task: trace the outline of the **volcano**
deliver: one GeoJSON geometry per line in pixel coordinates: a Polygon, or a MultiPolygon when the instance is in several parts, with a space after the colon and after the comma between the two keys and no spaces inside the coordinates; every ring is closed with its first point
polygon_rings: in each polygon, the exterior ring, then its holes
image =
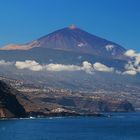
{"type": "Polygon", "coordinates": [[[70,52],[76,52],[84,54],[91,54],[104,57],[116,59],[124,59],[124,55],[123,55],[126,50],[120,45],[111,41],[109,41],[100,37],[98,37],[87,32],[79,28],[74,25],[71,25],[71,26],[55,31],[38,39],[28,43],[21,45],[10,45],[6,46],[0,50],[30,50],[37,47],[40,48],[48,48],[50,49],[63,51],[70,52]]]}
{"type": "Polygon", "coordinates": [[[76,110],[82,109],[86,111],[94,108],[103,111],[110,111],[115,110],[120,111],[120,107],[124,111],[129,109],[133,110],[132,106],[127,102],[123,103],[119,101],[127,100],[132,102],[138,110],[140,107],[139,99],[140,87],[139,89],[140,82],[140,78],[139,74],[135,75],[127,75],[123,72],[132,72],[125,68],[132,62],[128,63],[129,59],[124,55],[127,50],[120,45],[116,43],[91,34],[79,28],[72,24],[71,26],[55,31],[51,33],[33,41],[20,45],[9,45],[5,47],[0,50],[0,56],[1,64],[0,75],[9,79],[14,79],[11,83],[15,82],[14,86],[26,96],[24,97],[29,97],[27,102],[32,102],[29,105],[21,101],[21,104],[27,105],[27,111],[35,112],[39,112],[41,110],[48,112],[54,105],[58,107],[69,107],[69,109],[73,109],[77,106],[76,110]],[[86,62],[86,66],[83,65],[85,61],[86,62]],[[51,108],[45,108],[51,105],[51,108]],[[82,95],[84,100],[81,99],[82,95]],[[33,106],[37,104],[37,107],[33,106]],[[107,101],[112,101],[111,103],[107,101]],[[114,99],[118,99],[115,101],[114,99]],[[92,102],[97,101],[99,102],[92,102]]]}

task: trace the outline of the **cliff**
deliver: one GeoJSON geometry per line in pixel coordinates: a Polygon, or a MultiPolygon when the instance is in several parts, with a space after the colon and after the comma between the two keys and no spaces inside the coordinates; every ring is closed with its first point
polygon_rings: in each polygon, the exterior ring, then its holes
{"type": "Polygon", "coordinates": [[[17,91],[15,90],[11,87],[2,81],[0,81],[0,118],[8,118],[23,117],[25,116],[25,111],[21,104],[18,101],[15,94],[16,94],[17,91]]]}

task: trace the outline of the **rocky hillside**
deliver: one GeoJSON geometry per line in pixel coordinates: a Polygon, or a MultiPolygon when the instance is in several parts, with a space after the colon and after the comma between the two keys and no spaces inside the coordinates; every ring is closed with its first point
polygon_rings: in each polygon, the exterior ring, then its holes
{"type": "Polygon", "coordinates": [[[0,81],[0,118],[7,118],[20,117],[24,117],[25,115],[25,111],[21,104],[20,104],[16,98],[17,97],[13,94],[16,94],[17,91],[12,88],[2,81],[0,81]]]}
{"type": "Polygon", "coordinates": [[[24,96],[28,98],[28,100],[20,100],[21,104],[25,107],[27,113],[30,115],[39,116],[37,115],[49,116],[54,115],[52,114],[57,113],[57,115],[62,115],[62,113],[67,113],[70,115],[83,114],[94,114],[104,112],[130,112],[135,110],[133,106],[129,101],[125,100],[120,100],[120,99],[107,96],[105,97],[102,95],[88,95],[81,93],[76,92],[76,93],[61,89],[61,90],[51,88],[53,89],[51,89],[45,90],[33,88],[23,88],[22,86],[22,89],[20,88],[21,91],[24,96]]]}
{"type": "Polygon", "coordinates": [[[76,92],[76,93],[66,90],[60,89],[62,90],[52,88],[50,89],[43,90],[41,89],[37,89],[34,87],[26,85],[26,87],[23,86],[25,85],[20,86],[19,81],[10,80],[9,82],[9,79],[3,79],[7,82],[0,81],[0,118],[26,117],[31,116],[44,116],[42,117],[51,116],[68,116],[87,115],[98,115],[102,112],[126,112],[133,111],[135,110],[133,106],[130,102],[126,100],[122,100],[115,98],[110,97],[108,96],[106,97],[98,95],[88,95],[81,93],[76,92]],[[6,84],[6,83],[10,84],[18,90],[14,89],[10,86],[6,84]]]}

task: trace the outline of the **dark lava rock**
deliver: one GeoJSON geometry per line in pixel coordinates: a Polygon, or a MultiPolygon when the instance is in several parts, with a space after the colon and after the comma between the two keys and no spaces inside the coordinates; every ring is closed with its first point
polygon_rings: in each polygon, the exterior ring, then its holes
{"type": "Polygon", "coordinates": [[[22,106],[18,101],[15,94],[16,94],[17,91],[15,90],[11,87],[2,81],[0,81],[0,118],[13,118],[24,117],[26,113],[25,112],[24,108],[22,106]]]}
{"type": "Polygon", "coordinates": [[[125,100],[121,102],[118,106],[116,111],[122,112],[126,112],[133,111],[135,110],[132,104],[126,100],[125,100]]]}

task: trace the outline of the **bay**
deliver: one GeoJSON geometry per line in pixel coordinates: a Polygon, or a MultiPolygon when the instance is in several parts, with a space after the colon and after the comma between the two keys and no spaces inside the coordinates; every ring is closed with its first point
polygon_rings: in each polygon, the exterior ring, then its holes
{"type": "Polygon", "coordinates": [[[1,120],[0,123],[0,140],[140,140],[140,113],[116,113],[111,115],[113,116],[111,117],[67,117],[55,118],[25,119],[5,120],[1,120]]]}

